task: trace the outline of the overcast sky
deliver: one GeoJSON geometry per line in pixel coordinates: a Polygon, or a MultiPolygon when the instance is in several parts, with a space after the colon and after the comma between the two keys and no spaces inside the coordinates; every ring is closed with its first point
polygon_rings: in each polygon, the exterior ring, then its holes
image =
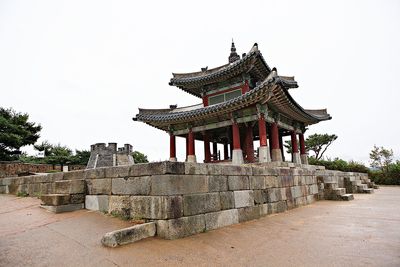
{"type": "MultiPolygon", "coordinates": [[[[129,1],[10,1],[0,0],[0,106],[13,108],[18,111],[30,113],[30,120],[43,125],[40,139],[69,146],[74,149],[89,149],[91,144],[101,142],[131,143],[138,150],[148,155],[150,160],[163,160],[169,158],[169,138],[166,133],[139,122],[131,121],[140,108],[164,108],[171,104],[182,106],[199,103],[199,99],[167,84],[173,72],[192,72],[206,66],[210,68],[227,63],[233,37],[239,54],[249,51],[256,41],[269,66],[277,68],[280,75],[295,76],[300,87],[290,91],[295,100],[305,108],[327,108],[333,119],[310,127],[307,133],[333,133],[339,136],[328,152],[327,156],[368,162],[369,152],[374,144],[393,149],[396,156],[400,156],[399,90],[400,52],[400,1],[243,1],[129,1]]],[[[177,138],[178,160],[183,160],[185,149],[183,139],[177,138]]],[[[202,159],[203,150],[200,141],[196,146],[196,154],[202,159]]]]}

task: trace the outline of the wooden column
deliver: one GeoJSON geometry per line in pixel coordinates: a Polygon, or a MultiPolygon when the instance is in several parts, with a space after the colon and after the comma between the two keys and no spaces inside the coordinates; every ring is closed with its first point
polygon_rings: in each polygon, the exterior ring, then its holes
{"type": "Polygon", "coordinates": [[[300,154],[306,154],[305,144],[304,137],[303,133],[301,133],[299,134],[300,150],[300,154]]]}
{"type": "Polygon", "coordinates": [[[299,152],[298,147],[296,133],[295,131],[291,131],[291,137],[292,151],[293,153],[297,153],[299,152]]]}
{"type": "Polygon", "coordinates": [[[232,128],[233,144],[233,149],[241,149],[240,140],[240,134],[239,127],[236,121],[232,124],[232,128]]]}
{"type": "Polygon", "coordinates": [[[267,137],[266,124],[264,116],[264,114],[261,114],[258,121],[259,130],[260,146],[267,146],[267,137]]]}
{"type": "Polygon", "coordinates": [[[216,160],[214,161],[218,160],[218,153],[217,142],[213,142],[213,160],[216,160]]]}
{"type": "Polygon", "coordinates": [[[196,162],[195,149],[195,143],[194,132],[193,134],[192,129],[189,129],[188,138],[188,154],[187,161],[190,162],[196,162]]]}
{"type": "Polygon", "coordinates": [[[170,133],[170,161],[176,161],[176,139],[175,135],[172,134],[174,133],[170,133]]]}
{"type": "Polygon", "coordinates": [[[253,131],[251,126],[249,124],[246,129],[246,151],[247,161],[250,162],[254,162],[254,150],[253,135],[253,131]]]}
{"type": "Polygon", "coordinates": [[[211,156],[210,145],[209,138],[207,132],[203,132],[204,148],[204,152],[205,162],[211,162],[211,156]]]}
{"type": "Polygon", "coordinates": [[[226,141],[224,144],[224,160],[228,160],[229,159],[228,150],[228,144],[226,141]]]}
{"type": "Polygon", "coordinates": [[[279,131],[277,122],[273,122],[271,125],[271,134],[270,138],[271,148],[271,157],[272,161],[282,161],[282,154],[281,152],[279,139],[280,139],[279,135],[279,131]]]}

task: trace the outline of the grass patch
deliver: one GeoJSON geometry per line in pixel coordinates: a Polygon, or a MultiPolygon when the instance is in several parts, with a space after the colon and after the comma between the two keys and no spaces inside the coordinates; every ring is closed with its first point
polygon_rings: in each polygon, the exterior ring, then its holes
{"type": "Polygon", "coordinates": [[[29,196],[29,194],[25,192],[17,192],[16,196],[17,194],[17,197],[25,197],[29,196]]]}

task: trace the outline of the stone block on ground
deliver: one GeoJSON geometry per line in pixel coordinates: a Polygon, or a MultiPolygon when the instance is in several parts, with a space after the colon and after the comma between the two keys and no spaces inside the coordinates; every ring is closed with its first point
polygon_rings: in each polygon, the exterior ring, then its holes
{"type": "Polygon", "coordinates": [[[101,242],[104,246],[111,247],[115,247],[126,244],[132,243],[140,240],[146,238],[155,236],[156,232],[156,225],[153,221],[148,223],[140,224],[130,227],[122,229],[107,233],[102,238],[101,242]]]}
{"type": "Polygon", "coordinates": [[[60,194],[72,194],[85,193],[85,180],[65,180],[61,181],[56,181],[55,184],[55,193],[60,194]]]}
{"type": "Polygon", "coordinates": [[[109,207],[108,212],[111,214],[121,216],[125,218],[129,218],[130,216],[131,205],[130,198],[129,196],[110,196],[109,201],[109,207]]]}
{"type": "Polygon", "coordinates": [[[206,231],[207,230],[211,230],[219,228],[230,225],[239,223],[238,210],[236,209],[229,209],[231,210],[226,210],[217,212],[209,213],[205,214],[206,231]]]}
{"type": "Polygon", "coordinates": [[[193,215],[204,213],[213,212],[221,210],[220,197],[219,192],[213,193],[194,194],[190,195],[184,195],[183,200],[183,204],[184,216],[188,216],[193,215]]]}
{"type": "Polygon", "coordinates": [[[234,194],[235,208],[240,208],[245,207],[254,206],[254,198],[253,191],[251,190],[244,190],[240,191],[234,191],[234,194]]]}
{"type": "Polygon", "coordinates": [[[207,193],[209,188],[208,183],[208,177],[204,175],[169,175],[155,175],[151,177],[151,195],[175,195],[188,194],[203,193],[207,193]]]}
{"type": "Polygon", "coordinates": [[[261,214],[261,205],[257,205],[259,206],[248,207],[240,208],[238,210],[238,216],[239,222],[243,222],[260,218],[261,214]]]}
{"type": "Polygon", "coordinates": [[[107,195],[111,194],[112,191],[111,180],[110,178],[106,179],[90,179],[86,180],[88,192],[89,195],[107,195]]]}
{"type": "Polygon", "coordinates": [[[40,196],[41,202],[42,200],[43,205],[52,206],[56,206],[70,204],[70,195],[68,194],[45,194],[40,196]]]}
{"type": "Polygon", "coordinates": [[[75,211],[77,210],[84,209],[84,203],[80,203],[82,204],[70,204],[55,206],[41,205],[40,207],[55,213],[59,213],[75,211]]]}
{"type": "Polygon", "coordinates": [[[164,219],[177,218],[183,215],[183,202],[181,196],[130,196],[131,206],[130,217],[136,219],[164,219]]]}
{"type": "Polygon", "coordinates": [[[374,189],[370,188],[367,188],[363,190],[363,193],[371,194],[374,193],[374,189]]]}
{"type": "Polygon", "coordinates": [[[287,205],[285,201],[278,201],[280,202],[268,203],[268,214],[278,213],[283,212],[287,210],[287,205]]]}
{"type": "Polygon", "coordinates": [[[89,210],[99,211],[104,212],[108,212],[109,206],[109,196],[107,195],[86,195],[85,198],[85,208],[89,210]]]}
{"type": "Polygon", "coordinates": [[[341,196],[341,199],[345,201],[346,201],[354,200],[354,195],[352,194],[345,194],[341,196]]]}
{"type": "Polygon", "coordinates": [[[84,203],[85,201],[85,194],[71,194],[70,197],[70,202],[71,204],[75,204],[84,203]]]}
{"type": "Polygon", "coordinates": [[[221,210],[232,209],[235,207],[234,197],[234,193],[232,191],[228,191],[226,192],[219,192],[220,196],[221,210]]]}
{"type": "Polygon", "coordinates": [[[157,235],[165,239],[175,239],[184,237],[200,233],[206,231],[205,221],[205,217],[203,213],[199,215],[191,216],[187,217],[183,217],[175,219],[165,220],[157,220],[157,235]]]}

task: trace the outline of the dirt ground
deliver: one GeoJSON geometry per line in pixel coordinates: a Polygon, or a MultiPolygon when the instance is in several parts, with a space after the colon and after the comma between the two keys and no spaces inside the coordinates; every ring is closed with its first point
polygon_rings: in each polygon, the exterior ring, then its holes
{"type": "Polygon", "coordinates": [[[324,201],[282,213],[177,240],[165,240],[158,238],[151,238],[115,249],[103,247],[100,242],[102,235],[107,232],[128,226],[129,223],[103,214],[84,210],[61,214],[53,214],[39,207],[40,200],[33,198],[20,198],[8,195],[0,195],[0,266],[97,266],[184,265],[208,266],[212,265],[239,266],[400,266],[400,187],[382,187],[373,194],[357,194],[354,201],[346,202],[324,201]]]}

